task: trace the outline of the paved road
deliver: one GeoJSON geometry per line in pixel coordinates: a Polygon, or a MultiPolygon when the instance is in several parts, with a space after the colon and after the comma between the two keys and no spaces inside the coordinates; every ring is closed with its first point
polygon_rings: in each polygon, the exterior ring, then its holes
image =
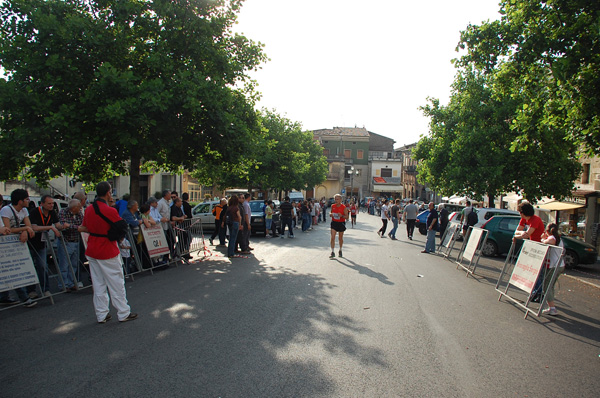
{"type": "Polygon", "coordinates": [[[425,244],[422,236],[407,242],[402,224],[399,242],[379,238],[375,232],[379,226],[377,217],[360,214],[358,227],[347,231],[344,258],[328,259],[329,230],[324,224],[307,233],[296,232],[296,239],[254,238],[255,256],[230,260],[217,253],[208,260],[139,277],[127,284],[129,302],[141,318],[123,325],[113,320],[101,326],[95,322],[90,289],[75,294],[58,296],[55,306],[42,303],[34,309],[16,309],[0,313],[0,338],[2,357],[0,364],[0,397],[359,397],[566,397],[596,397],[600,388],[600,289],[563,277],[557,297],[560,316],[523,319],[523,312],[508,302],[499,302],[494,286],[501,260],[485,258],[475,278],[467,277],[450,262],[438,256],[419,253],[425,244]]]}

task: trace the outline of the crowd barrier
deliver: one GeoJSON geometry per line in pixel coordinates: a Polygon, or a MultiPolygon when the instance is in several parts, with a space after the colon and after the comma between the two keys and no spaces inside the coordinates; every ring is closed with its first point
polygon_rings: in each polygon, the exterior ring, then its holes
{"type": "Polygon", "coordinates": [[[453,223],[448,225],[441,239],[441,243],[438,247],[438,252],[442,254],[445,258],[449,259],[455,244],[457,240],[460,235],[460,230],[461,224],[453,223]]]}
{"type": "Polygon", "coordinates": [[[513,242],[503,268],[496,284],[496,291],[500,293],[499,302],[503,297],[514,303],[525,311],[524,319],[531,313],[537,316],[541,314],[547,299],[547,294],[560,274],[559,270],[564,266],[563,258],[565,252],[564,248],[527,240],[525,240],[519,252],[513,242]]]}
{"type": "MultiPolygon", "coordinates": [[[[28,298],[31,297],[34,301],[48,299],[54,304],[54,296],[72,291],[92,287],[91,275],[84,255],[88,234],[79,232],[75,241],[67,241],[62,234],[57,237],[53,233],[41,232],[44,248],[36,249],[29,241],[25,243],[20,242],[18,235],[0,236],[0,292],[8,292],[10,298],[17,298],[15,289],[25,289],[28,298]],[[71,282],[76,289],[66,289],[71,282]]],[[[125,237],[130,246],[129,255],[123,251],[121,257],[124,275],[132,280],[135,274],[147,271],[152,273],[156,268],[183,263],[189,263],[193,254],[202,250],[207,257],[207,250],[204,240],[204,235],[201,220],[190,219],[174,224],[169,223],[166,230],[160,224],[149,228],[141,226],[137,235],[129,228],[125,237]]],[[[0,307],[0,311],[22,305],[21,301],[13,305],[0,307]]]]}
{"type": "Polygon", "coordinates": [[[466,237],[465,238],[461,250],[458,255],[456,260],[457,268],[459,267],[463,268],[466,272],[467,277],[474,274],[482,253],[482,249],[485,244],[486,243],[489,231],[477,227],[469,226],[466,237]],[[466,260],[467,264],[462,263],[466,260]]]}
{"type": "MultiPolygon", "coordinates": [[[[17,235],[12,235],[1,237],[0,252],[1,263],[0,268],[0,292],[10,292],[16,289],[25,289],[26,295],[34,301],[48,299],[54,304],[54,296],[75,290],[84,289],[91,286],[90,273],[82,259],[82,244],[79,233],[76,241],[67,242],[62,235],[57,237],[52,233],[45,232],[38,232],[45,247],[37,248],[29,241],[25,243],[20,242],[17,235]],[[67,285],[73,283],[73,289],[68,289],[67,285]],[[23,275],[28,277],[23,280],[23,275]]],[[[0,307],[0,311],[11,307],[0,307]]]]}

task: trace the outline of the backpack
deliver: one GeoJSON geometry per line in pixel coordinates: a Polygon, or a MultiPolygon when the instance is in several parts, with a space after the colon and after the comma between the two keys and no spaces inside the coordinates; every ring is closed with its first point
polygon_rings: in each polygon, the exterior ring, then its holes
{"type": "Polygon", "coordinates": [[[473,207],[471,211],[468,215],[467,218],[467,225],[469,226],[473,226],[478,223],[478,218],[476,210],[473,207]]]}
{"type": "Polygon", "coordinates": [[[110,225],[107,235],[92,233],[90,235],[98,237],[105,237],[112,241],[119,241],[125,237],[129,227],[127,223],[123,219],[114,222],[109,219],[103,214],[100,212],[99,207],[96,201],[92,202],[95,213],[110,225]]]}

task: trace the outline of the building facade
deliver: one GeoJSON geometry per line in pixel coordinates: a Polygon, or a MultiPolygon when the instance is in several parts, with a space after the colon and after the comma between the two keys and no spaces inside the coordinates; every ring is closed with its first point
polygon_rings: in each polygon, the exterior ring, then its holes
{"type": "Polygon", "coordinates": [[[329,198],[338,193],[348,197],[362,198],[368,190],[368,178],[369,132],[364,128],[357,128],[335,127],[331,129],[313,130],[314,138],[323,146],[323,153],[327,158],[329,169],[326,180],[320,185],[314,188],[314,197],[319,198],[323,197],[329,198]]]}

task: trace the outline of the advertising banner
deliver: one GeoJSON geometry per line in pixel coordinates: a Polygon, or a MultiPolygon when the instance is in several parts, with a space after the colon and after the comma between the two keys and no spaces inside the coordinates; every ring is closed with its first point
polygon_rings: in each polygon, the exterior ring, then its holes
{"type": "Polygon", "coordinates": [[[526,240],[524,243],[509,281],[510,284],[530,294],[533,289],[542,267],[548,250],[548,246],[537,242],[526,240]]]}
{"type": "Polygon", "coordinates": [[[9,235],[5,236],[0,236],[0,292],[31,285],[40,283],[39,282],[27,244],[19,241],[19,235],[9,235]]]}
{"type": "Polygon", "coordinates": [[[467,261],[472,261],[475,253],[480,242],[483,230],[478,228],[472,228],[469,235],[468,241],[463,254],[463,258],[469,260],[467,261]]]}
{"type": "Polygon", "coordinates": [[[143,235],[145,244],[149,254],[150,258],[154,258],[171,253],[170,252],[168,245],[164,232],[161,225],[157,225],[147,228],[142,225],[140,229],[143,235]]]}

